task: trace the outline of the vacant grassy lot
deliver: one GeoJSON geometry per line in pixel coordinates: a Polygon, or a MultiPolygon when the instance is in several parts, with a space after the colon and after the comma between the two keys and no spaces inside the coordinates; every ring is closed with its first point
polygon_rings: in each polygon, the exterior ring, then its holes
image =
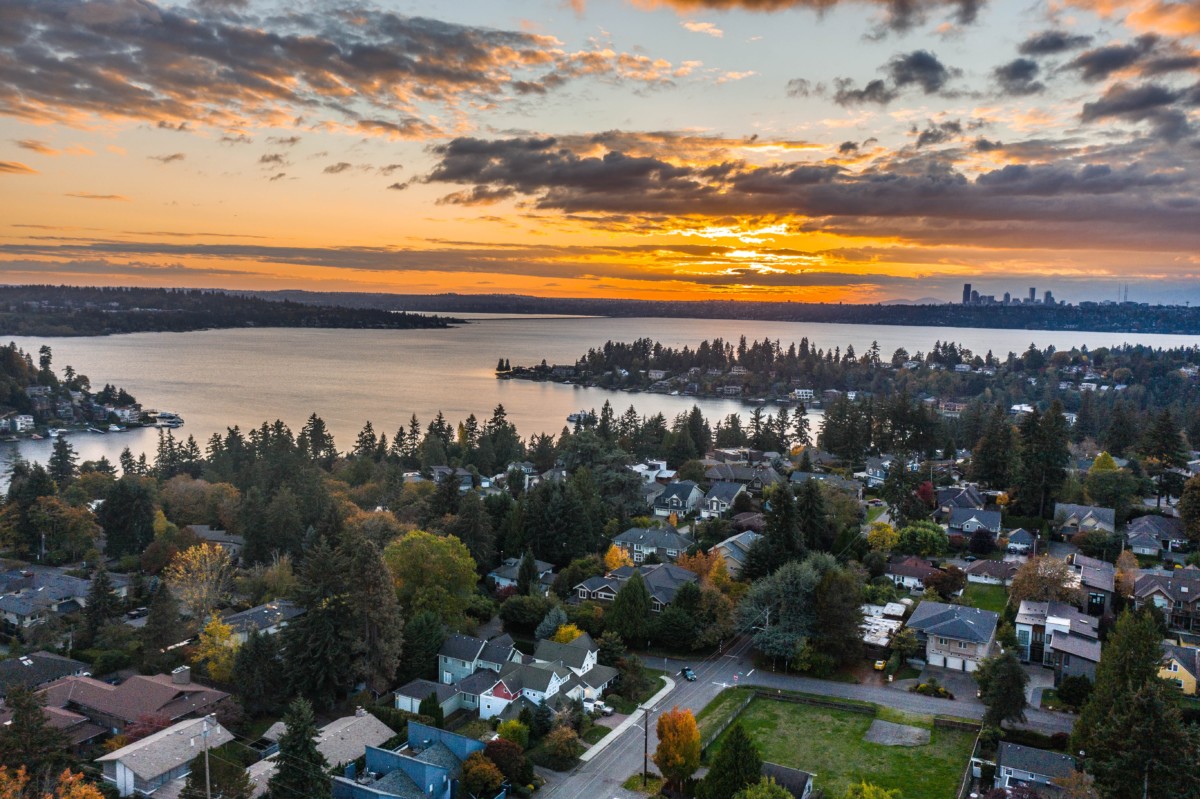
{"type": "MultiPolygon", "coordinates": [[[[975,733],[966,731],[933,729],[930,744],[917,747],[892,747],[864,742],[863,737],[873,720],[873,716],[813,706],[755,698],[738,719],[759,747],[764,760],[814,773],[816,787],[824,791],[826,796],[841,796],[850,784],[864,780],[888,789],[899,789],[906,799],[953,797],[972,751],[975,733]]],[[[880,708],[880,717],[890,721],[932,728],[932,718],[907,716],[898,711],[880,708]]]]}
{"type": "Polygon", "coordinates": [[[968,582],[962,597],[962,604],[968,606],[1000,613],[1004,611],[1008,598],[1007,589],[1001,585],[992,585],[968,582]]]}

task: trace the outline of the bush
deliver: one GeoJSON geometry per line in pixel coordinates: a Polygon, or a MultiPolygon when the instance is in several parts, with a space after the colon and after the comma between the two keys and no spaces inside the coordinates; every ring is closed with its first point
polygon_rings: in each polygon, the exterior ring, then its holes
{"type": "Polygon", "coordinates": [[[910,688],[909,691],[918,693],[923,695],[954,700],[955,698],[954,694],[939,684],[937,680],[932,678],[926,683],[920,683],[910,688]]]}
{"type": "Polygon", "coordinates": [[[127,652],[120,650],[104,650],[93,660],[93,667],[96,674],[103,675],[111,673],[129,667],[133,661],[127,652]]]}
{"type": "Polygon", "coordinates": [[[1073,709],[1078,710],[1085,704],[1091,694],[1093,686],[1091,682],[1085,675],[1063,677],[1057,690],[1058,697],[1064,704],[1073,709]]]}

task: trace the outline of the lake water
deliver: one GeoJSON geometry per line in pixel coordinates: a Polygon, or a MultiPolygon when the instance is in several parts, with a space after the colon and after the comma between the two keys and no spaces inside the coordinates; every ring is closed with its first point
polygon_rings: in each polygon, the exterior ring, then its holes
{"type": "MultiPolygon", "coordinates": [[[[599,409],[608,398],[619,414],[632,403],[641,414],[664,413],[669,419],[697,402],[712,421],[736,411],[748,416],[752,406],[738,401],[621,393],[556,384],[494,379],[494,366],[500,357],[517,364],[568,363],[607,340],[628,341],[645,336],[677,348],[717,337],[780,340],[784,347],[807,336],[813,345],[828,348],[851,345],[861,354],[876,340],[886,358],[898,347],[926,351],[937,341],[955,341],[981,354],[1024,351],[1032,341],[1041,347],[1110,346],[1130,341],[1164,347],[1196,344],[1195,338],[1183,336],[950,328],[646,318],[510,317],[478,314],[469,325],[445,330],[396,330],[237,329],[179,333],[149,333],[87,338],[13,338],[27,352],[49,343],[57,373],[67,365],[88,376],[97,390],[107,382],[127,388],[145,407],[178,412],[187,422],[175,435],[194,435],[202,446],[210,435],[236,423],[244,429],[278,418],[297,430],[313,411],[325,419],[340,448],[347,449],[366,420],[389,436],[415,412],[424,426],[440,409],[453,424],[473,413],[483,422],[501,402],[522,435],[560,432],[569,413],[581,409],[599,409]]],[[[105,456],[115,462],[124,446],[153,456],[158,432],[145,429],[113,434],[74,434],[70,441],[83,460],[105,456]]],[[[43,461],[50,455],[50,440],[4,445],[0,460],[11,461],[18,449],[24,458],[43,461]]]]}

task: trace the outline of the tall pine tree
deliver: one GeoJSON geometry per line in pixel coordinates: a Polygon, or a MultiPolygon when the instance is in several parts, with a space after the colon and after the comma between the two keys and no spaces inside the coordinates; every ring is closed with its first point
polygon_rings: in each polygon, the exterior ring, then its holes
{"type": "Polygon", "coordinates": [[[317,731],[312,706],[303,697],[293,701],[284,717],[285,733],[280,737],[278,760],[280,764],[268,784],[269,799],[296,799],[301,796],[310,799],[331,799],[331,781],[327,772],[329,764],[316,746],[317,731]]]}

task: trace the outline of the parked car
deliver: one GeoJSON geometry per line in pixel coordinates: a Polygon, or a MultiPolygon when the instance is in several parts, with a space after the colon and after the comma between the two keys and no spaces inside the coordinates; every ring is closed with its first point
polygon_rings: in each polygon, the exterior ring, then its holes
{"type": "Polygon", "coordinates": [[[680,675],[689,682],[696,681],[697,677],[696,675],[690,666],[684,666],[680,671],[680,675]]]}
{"type": "Polygon", "coordinates": [[[609,716],[613,715],[614,711],[612,707],[601,701],[597,700],[584,701],[584,708],[586,712],[593,713],[597,713],[604,716],[609,716]]]}
{"type": "Polygon", "coordinates": [[[963,559],[965,562],[972,563],[978,560],[977,556],[973,554],[967,554],[963,559]]]}

